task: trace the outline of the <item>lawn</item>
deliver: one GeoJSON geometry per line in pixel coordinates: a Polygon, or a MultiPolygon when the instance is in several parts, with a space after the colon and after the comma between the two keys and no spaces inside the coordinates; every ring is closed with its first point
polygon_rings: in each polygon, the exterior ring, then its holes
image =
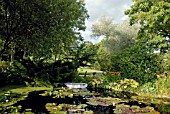
{"type": "Polygon", "coordinates": [[[2,109],[2,107],[6,107],[11,106],[19,101],[23,100],[24,99],[28,96],[29,92],[35,91],[48,90],[52,90],[52,88],[48,87],[31,87],[12,85],[7,85],[9,86],[1,87],[0,90],[0,109],[2,109]],[[7,100],[9,101],[6,101],[7,100]]]}
{"type": "Polygon", "coordinates": [[[95,70],[96,69],[86,68],[86,67],[80,67],[80,68],[78,68],[78,72],[80,76],[84,76],[85,73],[86,72],[86,75],[89,75],[90,76],[90,75],[93,75],[93,73],[96,73],[96,74],[103,74],[103,71],[100,71],[100,70],[95,70]],[[87,71],[87,72],[86,72],[87,71]]]}
{"type": "Polygon", "coordinates": [[[84,67],[80,67],[79,69],[78,67],[78,72],[81,73],[85,73],[87,70],[87,73],[95,73],[93,72],[99,73],[103,73],[103,71],[93,69],[84,67]]]}
{"type": "Polygon", "coordinates": [[[10,85],[0,88],[0,95],[2,95],[8,92],[19,94],[27,94],[32,91],[47,90],[51,89],[53,88],[45,87],[28,87],[16,85],[10,85]]]}

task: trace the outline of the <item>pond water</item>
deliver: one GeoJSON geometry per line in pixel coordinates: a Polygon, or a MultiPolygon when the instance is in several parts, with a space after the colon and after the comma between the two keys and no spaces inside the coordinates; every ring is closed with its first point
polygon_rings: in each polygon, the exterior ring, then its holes
{"type": "Polygon", "coordinates": [[[61,114],[140,114],[144,113],[163,114],[170,114],[170,99],[153,99],[147,98],[149,99],[139,98],[133,93],[124,92],[108,91],[110,90],[99,89],[97,90],[89,89],[85,91],[81,90],[82,91],[73,91],[65,89],[64,90],[56,89],[58,90],[50,91],[36,91],[30,92],[26,98],[22,100],[19,101],[13,105],[15,107],[20,106],[22,107],[18,110],[20,114],[21,113],[30,112],[38,114],[54,114],[52,113],[61,114]],[[59,94],[61,95],[59,96],[55,96],[59,94]],[[133,98],[132,100],[132,96],[136,96],[133,98]],[[152,102],[148,101],[150,100],[154,101],[152,102]]]}

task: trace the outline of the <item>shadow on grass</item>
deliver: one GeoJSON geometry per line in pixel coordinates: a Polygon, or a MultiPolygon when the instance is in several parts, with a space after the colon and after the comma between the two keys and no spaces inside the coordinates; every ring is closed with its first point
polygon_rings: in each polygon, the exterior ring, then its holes
{"type": "Polygon", "coordinates": [[[26,86],[20,85],[5,85],[7,86],[0,87],[0,95],[2,95],[7,92],[11,90],[25,87],[26,86]]]}

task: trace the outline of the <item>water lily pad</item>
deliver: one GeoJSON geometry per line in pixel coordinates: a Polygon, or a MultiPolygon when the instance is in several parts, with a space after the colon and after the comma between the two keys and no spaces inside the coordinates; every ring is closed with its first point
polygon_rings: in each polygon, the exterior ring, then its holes
{"type": "Polygon", "coordinates": [[[33,109],[24,109],[28,112],[29,112],[33,109]]]}
{"type": "MultiPolygon", "coordinates": [[[[136,114],[149,113],[150,114],[152,111],[152,113],[157,111],[153,110],[155,109],[152,107],[145,107],[141,108],[138,106],[134,106],[130,107],[129,105],[121,104],[119,105],[117,105],[115,110],[114,108],[114,113],[119,114],[123,113],[124,114],[136,114]]],[[[154,113],[156,114],[158,113],[154,113]]]]}
{"type": "Polygon", "coordinates": [[[86,111],[82,114],[94,114],[93,111],[86,111]]]}
{"type": "Polygon", "coordinates": [[[81,104],[77,106],[77,108],[82,109],[83,109],[88,105],[86,104],[81,104]]]}
{"type": "Polygon", "coordinates": [[[115,105],[120,102],[122,102],[121,99],[115,98],[109,98],[111,97],[106,98],[102,98],[98,97],[100,98],[89,98],[88,100],[88,104],[93,105],[97,106],[96,105],[106,106],[115,105]]]}
{"type": "Polygon", "coordinates": [[[95,106],[99,105],[97,104],[99,103],[92,102],[87,102],[87,104],[95,106]]]}

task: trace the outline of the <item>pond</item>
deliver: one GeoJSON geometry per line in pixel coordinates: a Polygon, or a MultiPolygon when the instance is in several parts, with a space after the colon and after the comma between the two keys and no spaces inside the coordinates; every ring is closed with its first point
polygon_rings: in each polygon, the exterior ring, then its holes
{"type": "Polygon", "coordinates": [[[101,89],[93,89],[89,88],[85,90],[75,89],[69,89],[65,88],[61,87],[63,88],[57,88],[53,90],[44,91],[46,90],[36,91],[30,92],[27,97],[11,105],[10,107],[13,107],[13,111],[11,108],[7,107],[3,109],[3,113],[10,113],[11,111],[21,113],[27,113],[32,114],[30,113],[49,114],[54,114],[52,113],[61,114],[140,114],[145,113],[160,114],[158,113],[169,114],[170,112],[170,99],[168,98],[147,98],[138,96],[134,93],[123,92],[117,91],[113,91],[101,89]]]}

